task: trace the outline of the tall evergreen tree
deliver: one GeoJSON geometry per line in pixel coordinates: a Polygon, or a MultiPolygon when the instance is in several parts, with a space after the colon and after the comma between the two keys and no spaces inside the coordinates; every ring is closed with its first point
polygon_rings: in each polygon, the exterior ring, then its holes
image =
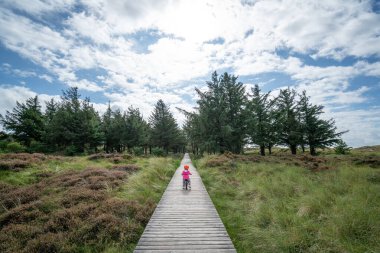
{"type": "Polygon", "coordinates": [[[331,146],[340,142],[340,136],[346,132],[338,132],[333,119],[327,120],[319,119],[320,115],[324,113],[323,110],[323,106],[319,105],[314,105],[310,103],[310,98],[306,94],[304,90],[300,96],[299,107],[299,112],[301,121],[302,131],[301,131],[307,145],[309,146],[311,155],[316,155],[316,148],[323,148],[331,146]]]}
{"type": "Polygon", "coordinates": [[[149,122],[151,126],[151,140],[153,145],[164,149],[168,153],[170,148],[178,144],[178,137],[180,133],[177,123],[169,109],[169,107],[165,105],[165,103],[160,99],[156,104],[152,114],[149,119],[149,122]]]}
{"type": "Polygon", "coordinates": [[[237,81],[237,77],[224,73],[220,78],[215,71],[210,81],[207,82],[208,90],[203,92],[196,88],[196,90],[200,98],[197,102],[199,106],[199,122],[204,139],[203,140],[203,146],[207,147],[208,152],[218,152],[231,151],[237,153],[242,152],[246,132],[245,117],[245,106],[246,102],[245,89],[242,83],[237,81]]]}
{"type": "Polygon", "coordinates": [[[109,102],[108,107],[102,118],[102,120],[101,129],[103,133],[104,139],[103,138],[104,143],[103,147],[105,152],[110,152],[112,148],[112,126],[111,128],[112,120],[112,110],[109,102]]]}
{"type": "Polygon", "coordinates": [[[5,129],[11,131],[16,140],[20,141],[27,146],[29,146],[33,140],[37,141],[41,141],[44,128],[44,121],[43,116],[41,111],[41,107],[37,95],[36,97],[27,99],[25,103],[16,102],[16,107],[11,111],[13,112],[7,111],[5,117],[1,116],[1,121],[5,129]]]}
{"type": "Polygon", "coordinates": [[[301,143],[301,128],[300,123],[298,119],[297,112],[296,94],[295,90],[288,88],[289,89],[280,90],[280,93],[276,100],[276,111],[277,121],[279,129],[279,144],[286,145],[290,147],[292,154],[296,154],[297,150],[297,146],[301,143]]]}
{"type": "Polygon", "coordinates": [[[62,149],[69,148],[73,152],[82,152],[86,149],[96,149],[99,144],[100,144],[102,137],[100,126],[100,119],[97,112],[95,111],[88,98],[82,101],[80,99],[78,88],[74,87],[62,92],[61,103],[55,104],[52,101],[47,104],[49,110],[47,110],[48,116],[45,138],[51,148],[56,149],[62,149]]]}
{"type": "Polygon", "coordinates": [[[103,138],[103,135],[101,131],[101,122],[100,118],[98,114],[95,110],[90,102],[89,98],[86,98],[82,103],[80,114],[81,121],[80,128],[81,131],[79,132],[78,137],[81,142],[79,146],[87,148],[85,149],[97,150],[98,145],[100,145],[103,138]]]}
{"type": "Polygon", "coordinates": [[[269,99],[269,93],[262,94],[260,88],[256,84],[252,90],[251,100],[249,101],[248,108],[249,114],[247,118],[248,122],[248,133],[250,137],[252,142],[260,147],[260,153],[263,157],[265,154],[265,147],[269,147],[270,143],[274,142],[273,138],[271,135],[271,108],[273,104],[269,99]]]}
{"type": "Polygon", "coordinates": [[[194,154],[199,154],[200,150],[204,150],[202,147],[203,140],[204,142],[203,137],[200,125],[199,114],[195,113],[188,112],[185,110],[178,108],[182,113],[184,113],[186,117],[186,119],[185,123],[183,127],[185,137],[188,144],[190,145],[191,151],[194,154]]]}
{"type": "Polygon", "coordinates": [[[139,110],[132,107],[129,107],[126,113],[126,127],[124,136],[123,136],[128,149],[129,150],[134,147],[138,146],[142,147],[145,143],[144,137],[146,137],[146,135],[145,131],[147,131],[146,127],[146,123],[141,114],[139,110]]]}

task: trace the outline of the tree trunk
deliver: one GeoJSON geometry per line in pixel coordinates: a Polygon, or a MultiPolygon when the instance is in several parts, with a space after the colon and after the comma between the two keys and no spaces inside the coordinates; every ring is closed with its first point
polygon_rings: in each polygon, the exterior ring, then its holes
{"type": "Polygon", "coordinates": [[[294,155],[296,155],[297,151],[297,145],[290,145],[291,153],[294,155]]]}
{"type": "Polygon", "coordinates": [[[260,145],[260,152],[261,156],[265,156],[265,146],[264,145],[260,145]]]}
{"type": "Polygon", "coordinates": [[[316,154],[316,150],[314,146],[310,146],[310,154],[313,156],[317,155],[316,154]]]}
{"type": "Polygon", "coordinates": [[[272,145],[269,145],[268,148],[269,153],[271,156],[272,152],[272,145]]]}
{"type": "Polygon", "coordinates": [[[303,143],[301,146],[302,150],[302,153],[305,153],[305,145],[303,143]]]}

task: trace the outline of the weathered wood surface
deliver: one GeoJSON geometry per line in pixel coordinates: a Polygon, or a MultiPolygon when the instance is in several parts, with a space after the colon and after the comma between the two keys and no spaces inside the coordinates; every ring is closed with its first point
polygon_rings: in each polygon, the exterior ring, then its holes
{"type": "Polygon", "coordinates": [[[160,201],[135,249],[134,253],[145,253],[150,252],[154,253],[163,252],[174,252],[185,253],[189,252],[212,253],[237,253],[224,226],[208,194],[196,169],[192,164],[188,154],[185,154],[180,166],[176,171],[160,201]],[[181,174],[184,163],[190,166],[192,190],[188,191],[182,190],[182,178],[181,174]]]}

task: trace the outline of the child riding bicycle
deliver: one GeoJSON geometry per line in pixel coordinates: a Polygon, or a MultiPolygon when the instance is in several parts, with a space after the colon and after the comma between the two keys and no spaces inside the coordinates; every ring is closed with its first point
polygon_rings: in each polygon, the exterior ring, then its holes
{"type": "Polygon", "coordinates": [[[190,171],[189,172],[189,167],[188,165],[184,165],[184,170],[182,171],[183,183],[183,189],[185,189],[185,187],[187,191],[187,186],[188,186],[190,190],[191,188],[190,175],[192,175],[190,171]]]}

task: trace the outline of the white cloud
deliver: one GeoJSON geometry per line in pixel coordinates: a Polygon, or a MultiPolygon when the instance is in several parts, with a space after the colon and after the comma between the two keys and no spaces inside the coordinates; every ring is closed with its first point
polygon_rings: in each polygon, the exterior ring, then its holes
{"type": "Polygon", "coordinates": [[[72,87],[77,87],[80,89],[92,91],[96,92],[97,91],[101,91],[104,89],[95,83],[86,79],[81,79],[79,80],[71,81],[67,81],[67,84],[72,87]]]}
{"type": "Polygon", "coordinates": [[[3,0],[1,4],[10,8],[19,10],[27,12],[36,15],[40,15],[43,13],[47,14],[45,13],[60,11],[67,9],[69,9],[75,2],[75,0],[51,0],[47,1],[41,0],[35,0],[31,1],[27,0],[19,0],[15,1],[11,0],[3,0]]]}
{"type": "Polygon", "coordinates": [[[337,112],[331,113],[327,112],[327,116],[334,116],[338,129],[341,131],[349,130],[350,131],[342,136],[345,141],[350,145],[354,147],[369,145],[378,145],[380,138],[380,133],[378,130],[380,127],[380,108],[375,107],[364,110],[348,110],[337,112]]]}
{"type": "Polygon", "coordinates": [[[1,85],[0,88],[1,99],[0,102],[0,114],[4,116],[5,115],[7,110],[10,111],[16,106],[16,102],[24,103],[28,98],[35,97],[37,94],[39,98],[43,111],[45,108],[45,103],[53,98],[57,100],[60,96],[53,96],[45,94],[38,94],[35,92],[26,87],[21,86],[7,85],[1,85]]]}
{"type": "Polygon", "coordinates": [[[84,12],[74,15],[69,19],[65,22],[71,29],[66,31],[66,33],[72,36],[77,36],[79,35],[88,38],[92,39],[95,43],[100,44],[110,44],[111,40],[110,28],[108,24],[99,19],[93,15],[86,15],[84,12]],[[95,30],[90,28],[96,28],[96,32],[95,30]]]}
{"type": "Polygon", "coordinates": [[[54,82],[53,81],[53,77],[50,76],[46,74],[41,74],[43,75],[39,75],[39,78],[45,80],[50,83],[54,82]]]}

